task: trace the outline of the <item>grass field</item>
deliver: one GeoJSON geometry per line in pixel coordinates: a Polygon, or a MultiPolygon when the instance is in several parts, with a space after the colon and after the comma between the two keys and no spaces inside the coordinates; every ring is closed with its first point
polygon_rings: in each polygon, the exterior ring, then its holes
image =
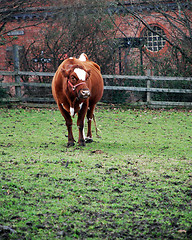
{"type": "MultiPolygon", "coordinates": [[[[67,142],[65,124],[59,111],[52,109],[0,109],[0,184],[0,239],[122,239],[192,239],[192,112],[172,110],[133,110],[111,107],[99,107],[96,111],[96,118],[101,138],[94,138],[94,142],[83,147],[76,146],[66,149],[67,142]]],[[[75,116],[73,130],[77,141],[78,135],[75,116]]]]}

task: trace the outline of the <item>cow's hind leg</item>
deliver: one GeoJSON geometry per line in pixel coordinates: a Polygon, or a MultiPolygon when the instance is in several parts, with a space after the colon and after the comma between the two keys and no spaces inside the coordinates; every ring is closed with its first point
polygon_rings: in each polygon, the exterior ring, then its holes
{"type": "Polygon", "coordinates": [[[94,111],[95,107],[95,103],[94,105],[91,105],[88,110],[87,113],[88,128],[87,135],[86,139],[85,139],[87,143],[89,143],[93,142],[91,127],[91,123],[93,119],[94,111]]]}
{"type": "Polygon", "coordinates": [[[58,107],[66,122],[66,124],[68,132],[68,140],[67,147],[75,146],[74,145],[74,139],[72,131],[72,120],[70,114],[65,110],[61,104],[58,104],[58,107]]]}

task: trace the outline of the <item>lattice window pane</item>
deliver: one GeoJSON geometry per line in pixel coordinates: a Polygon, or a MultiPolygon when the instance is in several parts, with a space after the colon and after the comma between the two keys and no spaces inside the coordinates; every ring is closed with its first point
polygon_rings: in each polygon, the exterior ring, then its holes
{"type": "Polygon", "coordinates": [[[159,34],[163,36],[164,37],[166,36],[164,30],[161,28],[157,26],[154,26],[152,27],[154,32],[149,31],[151,30],[146,29],[143,35],[143,36],[146,40],[146,44],[145,45],[148,50],[153,51],[158,51],[162,49],[163,48],[164,48],[166,42],[163,38],[158,35],[159,34]]]}

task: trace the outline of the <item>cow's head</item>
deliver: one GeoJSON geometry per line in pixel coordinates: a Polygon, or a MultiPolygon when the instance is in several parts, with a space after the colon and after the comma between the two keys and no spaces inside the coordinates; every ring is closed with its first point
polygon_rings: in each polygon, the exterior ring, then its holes
{"type": "Polygon", "coordinates": [[[61,69],[64,76],[67,80],[68,89],[72,94],[77,96],[80,99],[87,99],[89,96],[90,98],[90,91],[87,85],[90,74],[90,71],[85,69],[83,66],[75,65],[68,65],[66,69],[63,68],[61,69]]]}

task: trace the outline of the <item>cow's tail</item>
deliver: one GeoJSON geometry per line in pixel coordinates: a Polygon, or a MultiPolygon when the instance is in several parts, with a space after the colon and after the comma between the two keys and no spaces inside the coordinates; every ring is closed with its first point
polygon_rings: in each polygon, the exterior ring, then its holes
{"type": "Polygon", "coordinates": [[[101,130],[97,128],[95,116],[93,113],[93,119],[95,127],[96,132],[96,136],[99,138],[101,138],[101,136],[99,136],[98,131],[102,132],[101,131],[101,130]]]}

